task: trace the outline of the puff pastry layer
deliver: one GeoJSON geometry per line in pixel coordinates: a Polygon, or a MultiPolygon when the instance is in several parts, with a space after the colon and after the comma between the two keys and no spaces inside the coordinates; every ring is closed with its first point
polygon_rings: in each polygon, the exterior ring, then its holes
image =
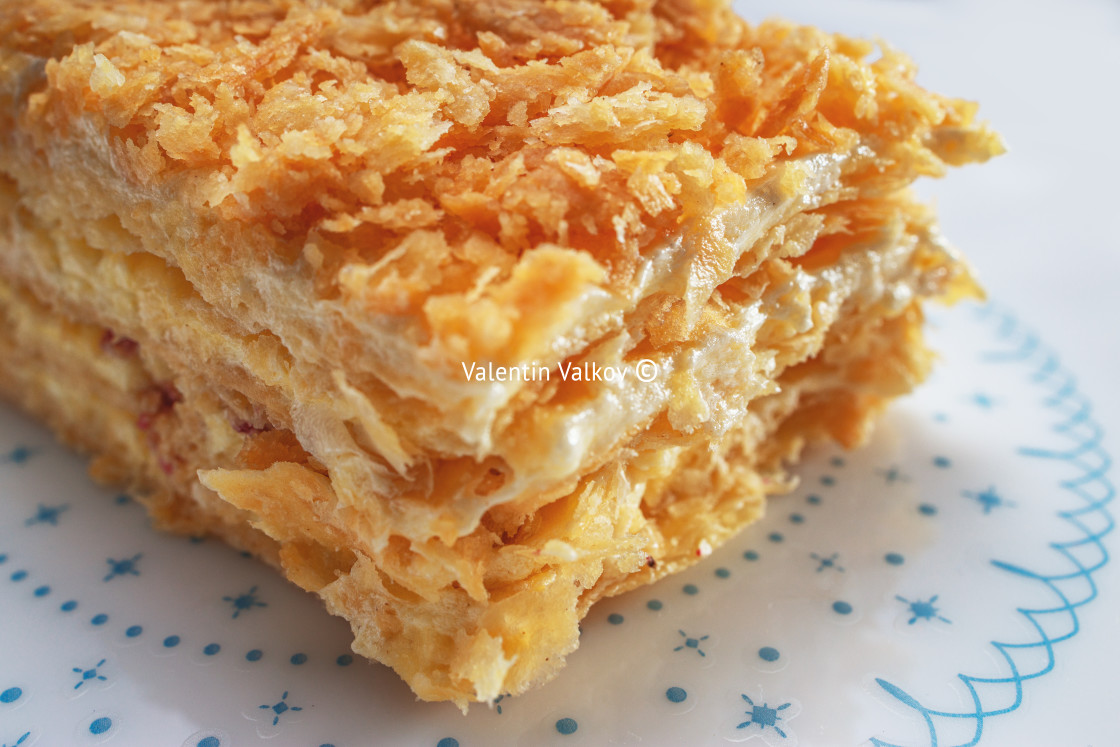
{"type": "Polygon", "coordinates": [[[929,361],[920,336],[922,302],[978,293],[967,269],[906,189],[915,178],[999,153],[999,138],[974,121],[975,106],[922,91],[905,56],[861,42],[779,22],[748,25],[721,2],[351,1],[249,3],[33,0],[0,8],[0,391],[92,455],[94,476],[130,486],[163,528],[216,535],[267,560],[352,624],[357,652],[392,666],[421,698],[465,704],[523,691],[554,676],[578,641],[578,622],[593,602],[684,568],[761,514],[764,498],[789,486],[785,470],[807,441],[824,438],[857,445],[884,404],[922,379],[929,361]]]}

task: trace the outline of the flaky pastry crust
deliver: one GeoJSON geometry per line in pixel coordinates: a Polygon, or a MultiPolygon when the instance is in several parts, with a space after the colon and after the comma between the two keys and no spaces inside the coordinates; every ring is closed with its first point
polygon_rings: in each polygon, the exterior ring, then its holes
{"type": "Polygon", "coordinates": [[[577,643],[577,622],[595,600],[680,569],[759,515],[763,497],[788,485],[782,466],[814,437],[858,444],[875,412],[922,377],[928,361],[918,333],[921,301],[976,293],[967,270],[905,188],[915,178],[999,153],[999,138],[975,121],[975,105],[921,90],[904,55],[871,44],[777,21],[751,26],[718,1],[611,2],[503,0],[275,2],[34,0],[0,7],[0,297],[6,320],[2,390],[97,456],[95,473],[132,484],[161,524],[181,532],[213,532],[266,558],[352,623],[359,652],[394,666],[422,698],[482,702],[548,680],[577,643]],[[479,380],[465,374],[471,364],[544,369],[595,363],[632,371],[649,359],[661,374],[651,381],[479,380]]]}

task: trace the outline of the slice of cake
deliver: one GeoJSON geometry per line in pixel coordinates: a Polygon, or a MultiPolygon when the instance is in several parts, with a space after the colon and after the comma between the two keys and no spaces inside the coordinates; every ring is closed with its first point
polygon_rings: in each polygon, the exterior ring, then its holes
{"type": "Polygon", "coordinates": [[[93,456],[93,476],[130,486],[160,527],[216,535],[267,560],[352,624],[355,651],[393,667],[421,698],[466,703],[523,691],[554,676],[578,641],[578,623],[593,602],[687,567],[762,513],[764,497],[790,486],[784,469],[807,441],[826,438],[857,445],[884,404],[921,380],[930,359],[921,342],[921,303],[977,293],[968,272],[906,189],[915,178],[1000,152],[999,138],[974,121],[974,106],[919,89],[909,60],[889,49],[778,22],[749,26],[721,2],[440,1],[219,3],[202,0],[29,0],[0,8],[0,392],[93,456]]]}

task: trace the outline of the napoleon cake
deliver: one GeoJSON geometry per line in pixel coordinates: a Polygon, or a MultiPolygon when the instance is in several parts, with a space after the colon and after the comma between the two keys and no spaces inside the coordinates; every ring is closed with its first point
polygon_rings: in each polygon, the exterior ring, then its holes
{"type": "Polygon", "coordinates": [[[894,50],[781,22],[750,25],[719,0],[285,0],[233,3],[200,0],[29,0],[0,8],[0,392],[91,456],[94,478],[128,487],[167,531],[213,535],[260,556],[351,624],[356,652],[394,668],[420,698],[466,704],[523,692],[554,677],[578,642],[578,623],[592,604],[694,564],[762,513],[765,498],[792,485],[786,471],[806,443],[826,439],[856,446],[887,402],[920,382],[930,361],[921,337],[922,303],[977,294],[969,271],[907,189],[914,179],[999,153],[999,139],[975,120],[975,106],[918,88],[912,63],[894,50]]]}

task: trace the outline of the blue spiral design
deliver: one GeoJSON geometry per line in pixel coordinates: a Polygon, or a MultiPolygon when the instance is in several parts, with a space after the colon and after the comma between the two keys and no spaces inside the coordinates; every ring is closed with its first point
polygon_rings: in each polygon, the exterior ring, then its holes
{"type": "MultiPolygon", "coordinates": [[[[1044,585],[1055,599],[1053,607],[1016,609],[1027,620],[1038,639],[1025,643],[990,642],[1009,670],[1009,675],[995,678],[957,674],[971,696],[972,710],[945,711],[928,708],[895,684],[882,679],[875,680],[884,691],[919,714],[927,727],[930,747],[940,746],[938,725],[948,719],[959,727],[962,719],[975,721],[972,738],[954,747],[972,747],[980,742],[986,719],[1015,711],[1022,703],[1024,683],[1048,674],[1054,667],[1056,645],[1075,637],[1081,628],[1077,610],[1095,600],[1099,593],[1092,575],[1110,562],[1103,540],[1116,526],[1108,507],[1116,492],[1107,475],[1112,461],[1101,446],[1103,430],[1091,417],[1091,404],[1077,389],[1074,377],[1063,369],[1056,355],[1042,344],[1036,334],[1024,328],[1013,314],[992,304],[979,309],[980,320],[994,325],[996,338],[1007,347],[984,354],[984,363],[1032,366],[1031,382],[1049,392],[1043,403],[1060,421],[1051,430],[1070,444],[1066,449],[1020,448],[1019,453],[1025,457],[1065,462],[1076,470],[1076,477],[1059,482],[1060,487],[1079,501],[1077,509],[1059,511],[1055,516],[1078,531],[1075,539],[1048,544],[1068,565],[1069,571],[1048,575],[998,560],[991,561],[996,568],[1044,585]],[[1039,666],[1038,651],[1044,652],[1046,664],[1039,666]],[[986,703],[1011,703],[991,708],[986,703]]],[[[871,743],[877,747],[901,747],[872,737],[871,743]]]]}

